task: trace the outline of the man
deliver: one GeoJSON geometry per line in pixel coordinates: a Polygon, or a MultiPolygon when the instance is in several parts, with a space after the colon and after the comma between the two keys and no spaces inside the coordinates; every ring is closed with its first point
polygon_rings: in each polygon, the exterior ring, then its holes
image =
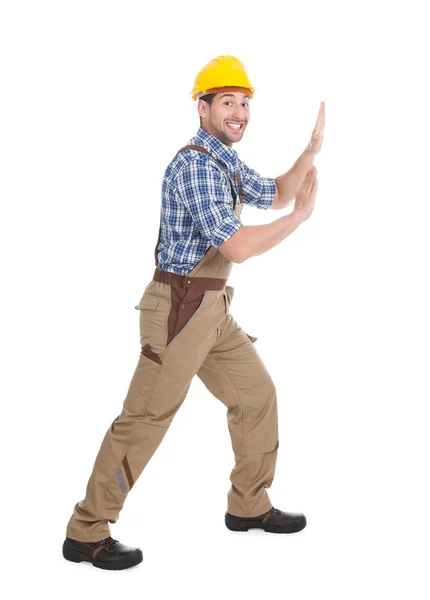
{"type": "Polygon", "coordinates": [[[64,558],[75,562],[90,561],[95,566],[108,569],[124,569],[140,563],[143,557],[140,549],[126,546],[111,538],[108,523],[116,522],[127,495],[161,442],[177,411],[186,397],[192,379],[197,374],[212,394],[227,406],[228,425],[236,462],[232,472],[225,523],[231,531],[245,531],[255,527],[277,533],[298,532],[306,526],[306,519],[302,513],[288,513],[274,508],[266,491],[273,481],[278,448],[277,398],[274,384],[253,344],[255,339],[245,333],[229,313],[234,289],[226,285],[233,263],[239,263],[273,248],[295,230],[313,211],[317,187],[316,168],[312,167],[313,157],[321,148],[325,119],[323,102],[309,145],[289,171],[275,179],[262,177],[242,162],[231,146],[241,140],[250,118],[249,102],[254,93],[242,63],[233,56],[220,56],[208,63],[197,76],[192,95],[198,102],[200,127],[187,146],[181,148],[166,169],[163,180],[160,231],[155,253],[156,270],[137,307],[140,312],[141,354],[120,414],[109,427],[96,459],[84,500],[77,503],[68,525],[63,550],[64,558]],[[271,223],[259,226],[244,226],[239,217],[245,203],[262,209],[287,207],[296,198],[293,212],[271,223]]]}

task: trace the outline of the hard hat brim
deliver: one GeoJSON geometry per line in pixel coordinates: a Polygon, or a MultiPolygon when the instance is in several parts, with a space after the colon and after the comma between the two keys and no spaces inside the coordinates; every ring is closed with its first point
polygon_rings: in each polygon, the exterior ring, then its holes
{"type": "Polygon", "coordinates": [[[192,99],[195,100],[200,98],[205,95],[209,94],[213,94],[229,92],[236,92],[240,93],[241,92],[248,95],[252,98],[254,94],[254,88],[249,88],[234,86],[225,86],[217,88],[213,88],[200,92],[192,92],[192,99]]]}

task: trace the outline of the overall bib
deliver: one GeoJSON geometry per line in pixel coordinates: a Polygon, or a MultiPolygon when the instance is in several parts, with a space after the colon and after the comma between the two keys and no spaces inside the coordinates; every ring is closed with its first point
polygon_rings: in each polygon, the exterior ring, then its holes
{"type": "MultiPolygon", "coordinates": [[[[273,506],[266,491],[273,481],[279,444],[276,388],[254,345],[256,338],[247,335],[229,313],[234,289],[226,284],[233,264],[212,244],[199,263],[185,276],[159,269],[157,257],[158,241],[155,251],[156,267],[153,279],[146,287],[139,303],[141,353],[120,414],[111,424],[102,442],[87,487],[85,499],[77,503],[67,526],[67,537],[84,542],[98,541],[111,535],[108,523],[116,522],[128,494],[159,445],[186,396],[193,378],[196,374],[211,393],[227,406],[227,421],[236,462],[230,476],[231,486],[227,495],[227,509],[230,514],[242,517],[254,517],[267,511],[273,506]]],[[[240,177],[238,173],[239,201],[230,178],[235,215],[239,217],[244,206],[240,177]]],[[[179,151],[189,148],[210,154],[204,147],[186,146],[179,151]]]]}

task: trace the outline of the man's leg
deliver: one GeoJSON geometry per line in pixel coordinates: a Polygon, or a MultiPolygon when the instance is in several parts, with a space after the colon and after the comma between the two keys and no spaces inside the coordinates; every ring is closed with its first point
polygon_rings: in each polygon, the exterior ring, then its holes
{"type": "Polygon", "coordinates": [[[161,295],[162,288],[151,287],[151,294],[144,296],[142,302],[153,309],[144,313],[141,328],[142,351],[125,400],[122,412],[113,422],[107,431],[96,459],[88,484],[85,499],[77,503],[67,527],[67,537],[82,542],[97,541],[110,536],[109,523],[116,522],[128,494],[162,440],[175,415],[185,398],[191,382],[217,338],[217,326],[222,320],[224,308],[223,299],[219,292],[207,291],[201,305],[186,325],[166,347],[168,315],[170,306],[165,297],[161,295]]]}
{"type": "MultiPolygon", "coordinates": [[[[155,405],[152,405],[150,410],[143,409],[140,415],[126,409],[127,402],[140,396],[140,392],[136,389],[140,382],[150,381],[151,375],[145,373],[146,367],[149,372],[153,367],[142,356],[135,371],[121,414],[113,422],[106,433],[96,458],[87,486],[85,499],[77,503],[67,526],[67,537],[84,542],[98,541],[111,535],[108,523],[116,523],[128,494],[161,442],[175,415],[186,397],[191,381],[189,381],[183,393],[179,395],[170,391],[169,395],[170,403],[156,417],[154,413],[155,405]]],[[[158,373],[158,368],[157,373],[152,375],[155,379],[158,373]]]]}
{"type": "Polygon", "coordinates": [[[273,506],[265,489],[271,486],[274,476],[279,443],[278,436],[277,401],[275,386],[259,355],[250,339],[229,313],[219,329],[219,338],[213,346],[197,374],[212,394],[228,407],[227,420],[236,462],[230,476],[231,486],[228,495],[228,512],[233,515],[244,517],[253,517],[268,511],[273,506]]]}

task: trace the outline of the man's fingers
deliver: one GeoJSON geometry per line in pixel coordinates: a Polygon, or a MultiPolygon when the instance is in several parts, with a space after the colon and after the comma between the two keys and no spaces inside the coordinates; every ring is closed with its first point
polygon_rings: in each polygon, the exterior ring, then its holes
{"type": "Polygon", "coordinates": [[[324,102],[321,102],[321,104],[318,118],[319,124],[320,126],[324,127],[325,121],[325,106],[324,102]]]}
{"type": "Polygon", "coordinates": [[[325,103],[321,102],[319,113],[314,131],[314,133],[318,135],[322,134],[324,128],[325,122],[325,103]]]}
{"type": "Polygon", "coordinates": [[[304,180],[303,178],[303,183],[306,187],[306,185],[310,186],[312,182],[312,180],[316,178],[317,172],[315,165],[313,165],[306,173],[304,180]]]}
{"type": "Polygon", "coordinates": [[[312,167],[307,173],[305,178],[304,183],[305,190],[309,191],[311,188],[316,177],[316,173],[314,169],[312,167]]]}
{"type": "Polygon", "coordinates": [[[306,173],[305,181],[304,179],[305,184],[309,185],[312,180],[313,176],[313,171],[308,171],[307,175],[306,173]]]}

